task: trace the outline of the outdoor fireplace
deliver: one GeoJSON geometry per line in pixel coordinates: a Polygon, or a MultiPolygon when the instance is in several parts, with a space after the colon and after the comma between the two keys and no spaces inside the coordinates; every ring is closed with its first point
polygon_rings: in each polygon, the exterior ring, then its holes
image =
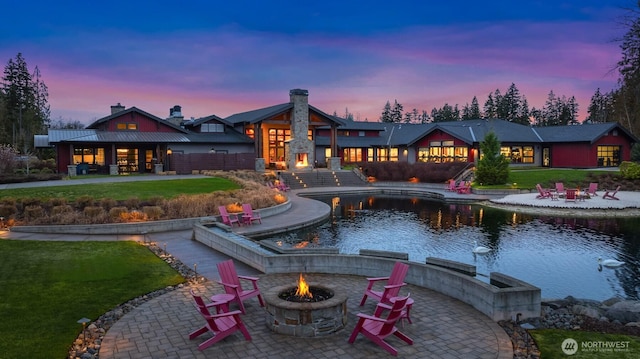
{"type": "Polygon", "coordinates": [[[297,168],[306,167],[308,166],[308,154],[306,153],[297,153],[296,156],[296,166],[297,168]]]}
{"type": "Polygon", "coordinates": [[[266,313],[266,325],[273,331],[277,333],[301,337],[313,337],[331,334],[343,328],[347,320],[346,294],[337,292],[334,286],[304,281],[304,277],[300,273],[297,285],[284,285],[274,287],[263,293],[265,301],[266,313]]]}

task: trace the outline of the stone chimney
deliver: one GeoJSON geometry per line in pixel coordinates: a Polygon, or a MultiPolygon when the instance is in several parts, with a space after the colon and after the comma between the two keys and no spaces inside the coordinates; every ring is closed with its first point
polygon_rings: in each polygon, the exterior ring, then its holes
{"type": "Polygon", "coordinates": [[[291,120],[291,140],[289,143],[288,159],[287,164],[290,169],[309,169],[314,162],[314,143],[308,139],[309,119],[308,90],[300,89],[292,89],[290,92],[290,101],[293,105],[293,112],[291,120]]]}
{"type": "Polygon", "coordinates": [[[118,105],[112,105],[111,108],[111,115],[112,115],[125,110],[125,106],[124,106],[119,103],[116,104],[118,105]]]}
{"type": "Polygon", "coordinates": [[[169,109],[170,114],[168,118],[166,120],[178,126],[180,126],[184,119],[184,117],[182,114],[181,110],[181,106],[177,105],[176,105],[169,109]]]}

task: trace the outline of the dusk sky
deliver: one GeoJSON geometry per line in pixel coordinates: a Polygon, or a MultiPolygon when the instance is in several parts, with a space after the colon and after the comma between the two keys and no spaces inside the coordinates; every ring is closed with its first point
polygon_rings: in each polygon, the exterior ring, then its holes
{"type": "Polygon", "coordinates": [[[634,7],[634,1],[624,0],[456,1],[261,1],[257,0],[211,1],[17,1],[3,1],[3,16],[0,22],[0,62],[3,68],[21,52],[31,72],[37,65],[49,90],[52,120],[91,122],[110,114],[110,106],[120,103],[128,108],[134,106],[165,119],[173,105],[181,105],[184,117],[223,116],[288,102],[290,88],[309,89],[309,103],[327,113],[343,115],[347,107],[357,120],[378,121],[385,103],[399,101],[406,112],[458,104],[460,109],[476,95],[482,109],[489,93],[499,89],[503,94],[513,82],[533,107],[542,108],[551,89],[558,96],[575,96],[579,105],[579,121],[584,120],[589,102],[598,87],[603,93],[615,89],[618,75],[614,68],[621,55],[618,40],[626,30],[620,23],[627,7],[634,7]]]}

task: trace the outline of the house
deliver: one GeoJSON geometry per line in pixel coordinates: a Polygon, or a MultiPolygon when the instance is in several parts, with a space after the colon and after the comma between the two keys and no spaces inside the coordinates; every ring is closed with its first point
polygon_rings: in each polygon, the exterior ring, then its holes
{"type": "Polygon", "coordinates": [[[120,104],[111,107],[111,114],[98,120],[81,130],[62,130],[50,129],[47,135],[35,136],[37,147],[55,147],[59,172],[124,174],[174,170],[179,173],[208,169],[307,170],[321,165],[336,170],[344,164],[381,161],[432,162],[477,162],[481,156],[480,144],[489,132],[495,133],[501,142],[501,153],[511,160],[511,166],[576,167],[589,168],[618,166],[621,162],[630,160],[632,145],[638,140],[618,123],[590,124],[568,126],[536,127],[517,124],[498,119],[484,119],[423,124],[409,124],[351,121],[330,115],[308,103],[308,90],[294,89],[289,91],[289,102],[235,114],[225,118],[212,115],[197,119],[184,120],[180,106],[170,107],[169,118],[163,119],[134,107],[127,109],[120,104]]]}

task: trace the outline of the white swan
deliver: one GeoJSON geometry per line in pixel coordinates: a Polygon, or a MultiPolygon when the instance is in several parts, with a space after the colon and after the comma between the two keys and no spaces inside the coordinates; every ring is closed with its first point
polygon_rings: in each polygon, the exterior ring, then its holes
{"type": "Polygon", "coordinates": [[[482,254],[487,253],[491,251],[491,249],[483,246],[478,246],[477,242],[478,241],[474,240],[474,244],[473,253],[480,254],[482,254]]]}
{"type": "Polygon", "coordinates": [[[598,263],[603,266],[608,267],[617,267],[621,266],[626,263],[617,260],[611,259],[602,260],[602,258],[598,258],[598,263]]]}

